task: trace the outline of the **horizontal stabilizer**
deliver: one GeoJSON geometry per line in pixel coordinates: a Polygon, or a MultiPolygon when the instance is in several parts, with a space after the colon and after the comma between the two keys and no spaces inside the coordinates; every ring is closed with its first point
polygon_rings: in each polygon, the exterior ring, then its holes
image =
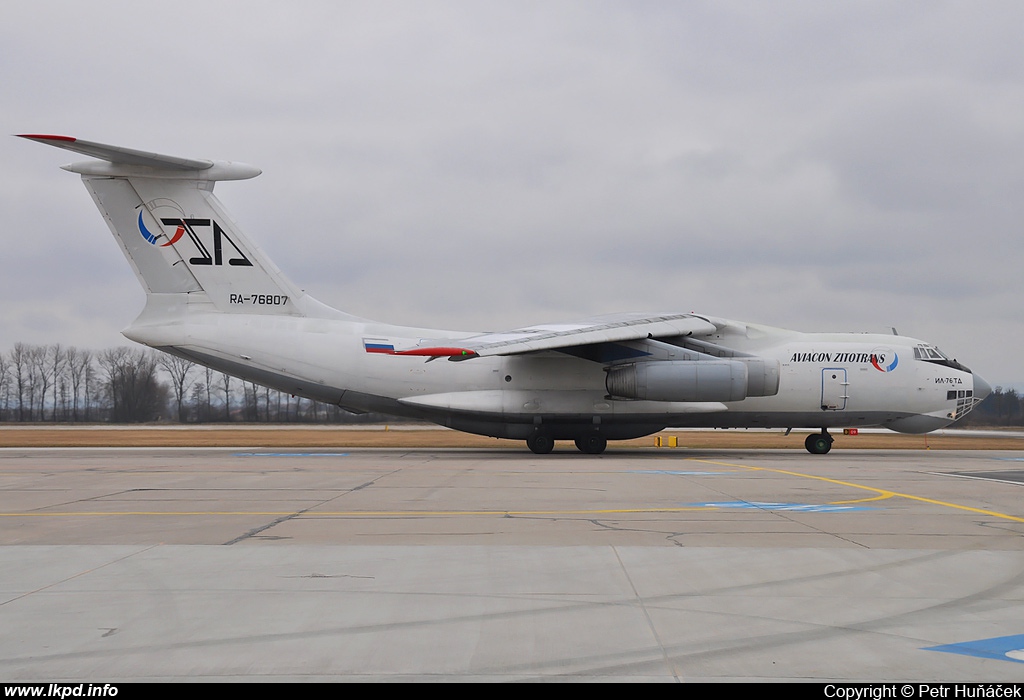
{"type": "Polygon", "coordinates": [[[66,136],[29,134],[21,134],[20,137],[100,159],[111,163],[177,170],[204,170],[214,166],[213,161],[182,158],[93,142],[66,136]]]}
{"type": "Polygon", "coordinates": [[[75,163],[63,168],[82,175],[91,175],[103,177],[155,177],[179,179],[192,179],[206,181],[241,180],[252,178],[262,173],[260,169],[244,163],[183,158],[83,140],[67,136],[35,134],[21,134],[20,137],[66,150],[87,155],[105,162],[100,164],[94,161],[75,163]]]}

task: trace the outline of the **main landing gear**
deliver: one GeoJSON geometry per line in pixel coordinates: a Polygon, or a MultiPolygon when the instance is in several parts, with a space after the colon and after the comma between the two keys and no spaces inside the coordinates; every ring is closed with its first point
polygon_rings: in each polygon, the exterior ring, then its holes
{"type": "Polygon", "coordinates": [[[554,440],[548,436],[540,433],[535,433],[526,438],[527,445],[532,452],[536,454],[548,454],[553,450],[554,444],[554,440]]]}
{"type": "Polygon", "coordinates": [[[607,439],[598,435],[592,435],[585,437],[575,439],[575,445],[581,452],[594,455],[603,453],[607,446],[607,439]]]}
{"type": "Polygon", "coordinates": [[[810,454],[827,454],[831,449],[834,438],[829,434],[825,428],[822,428],[821,432],[817,434],[813,433],[807,436],[805,440],[805,447],[810,454]]]}
{"type": "MultiPolygon", "coordinates": [[[[607,439],[599,435],[591,435],[584,437],[575,439],[575,445],[582,453],[595,455],[603,453],[607,446],[607,439]]],[[[554,444],[554,440],[549,436],[539,433],[535,433],[526,439],[527,445],[532,452],[536,454],[548,454],[553,450],[554,444]]]]}

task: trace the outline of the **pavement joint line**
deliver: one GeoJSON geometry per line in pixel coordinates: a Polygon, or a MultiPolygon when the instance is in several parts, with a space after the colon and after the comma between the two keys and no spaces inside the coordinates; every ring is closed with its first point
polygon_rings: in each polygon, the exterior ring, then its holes
{"type": "MultiPolygon", "coordinates": [[[[261,511],[126,511],[36,512],[26,513],[8,512],[0,513],[0,518],[27,517],[92,517],[115,516],[255,516],[297,518],[338,517],[424,517],[481,516],[607,515],[673,513],[703,511],[708,507],[681,507],[527,511],[499,510],[416,511],[290,511],[271,512],[261,511]]],[[[985,515],[1024,524],[1024,518],[990,510],[977,508],[816,475],[780,469],[739,464],[689,457],[685,460],[752,471],[761,471],[821,481],[855,489],[870,491],[878,495],[869,498],[829,502],[829,505],[841,505],[899,498],[985,515]]]]}
{"type": "Polygon", "coordinates": [[[693,512],[709,510],[704,507],[666,507],[660,508],[577,510],[515,511],[511,510],[447,511],[290,511],[271,512],[259,511],[109,511],[5,513],[0,513],[0,517],[64,517],[87,516],[92,517],[115,516],[294,516],[299,518],[334,517],[451,516],[492,516],[579,515],[625,514],[693,512]]]}
{"type": "Polygon", "coordinates": [[[5,605],[55,587],[89,574],[114,564],[117,564],[140,554],[143,554],[161,545],[154,544],[142,547],[136,551],[131,552],[99,564],[39,587],[33,590],[22,593],[0,603],[0,605],[5,605]]]}
{"type": "Polygon", "coordinates": [[[665,644],[658,631],[658,627],[653,620],[643,597],[639,592],[635,583],[622,559],[618,548],[613,546],[612,550],[621,573],[630,587],[635,603],[643,615],[648,630],[661,653],[662,660],[668,670],[677,682],[681,680],[677,665],[673,663],[665,644]]]}

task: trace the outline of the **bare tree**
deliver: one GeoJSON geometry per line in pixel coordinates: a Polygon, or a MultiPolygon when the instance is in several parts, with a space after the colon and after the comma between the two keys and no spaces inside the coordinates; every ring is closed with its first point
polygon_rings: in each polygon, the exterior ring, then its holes
{"type": "Polygon", "coordinates": [[[247,422],[259,422],[259,397],[258,388],[255,382],[243,382],[244,402],[244,415],[247,422]]]}
{"type": "Polygon", "coordinates": [[[59,421],[58,400],[58,389],[61,382],[61,375],[64,369],[66,362],[66,352],[59,343],[46,348],[47,370],[50,376],[53,387],[52,417],[54,422],[59,421]]]}
{"type": "Polygon", "coordinates": [[[190,410],[193,420],[200,423],[208,422],[208,415],[205,407],[206,404],[203,385],[201,381],[197,380],[191,386],[189,393],[189,402],[190,410]]]}
{"type": "MultiPolygon", "coordinates": [[[[93,357],[91,352],[79,350],[73,346],[67,349],[65,353],[67,370],[70,382],[72,401],[71,420],[76,421],[80,420],[79,407],[79,400],[84,397],[88,400],[88,387],[93,357]]],[[[88,411],[86,410],[84,418],[88,419],[88,411]]]]}
{"type": "Polygon", "coordinates": [[[224,394],[225,408],[225,420],[230,423],[231,419],[231,375],[225,373],[221,373],[222,390],[224,394]]]}
{"type": "Polygon", "coordinates": [[[48,361],[48,348],[44,346],[33,346],[30,351],[30,362],[32,370],[33,384],[33,401],[38,394],[39,410],[39,420],[44,422],[46,397],[51,380],[48,361]]]}
{"type": "Polygon", "coordinates": [[[205,382],[203,386],[205,394],[205,399],[206,409],[205,413],[207,422],[208,421],[212,420],[212,391],[214,372],[210,367],[204,367],[204,374],[205,382]]]}
{"type": "Polygon", "coordinates": [[[160,357],[159,364],[171,377],[171,385],[177,407],[178,423],[186,423],[184,405],[188,376],[196,365],[190,360],[178,356],[164,353],[160,357]]]}
{"type": "Polygon", "coordinates": [[[29,346],[22,343],[15,343],[10,355],[12,370],[12,378],[14,382],[16,391],[18,408],[18,421],[23,423],[26,419],[25,412],[27,395],[29,388],[29,346]]]}
{"type": "Polygon", "coordinates": [[[157,381],[156,361],[151,352],[121,347],[99,353],[99,361],[107,375],[107,394],[111,403],[111,421],[116,422],[143,422],[158,419],[166,402],[166,388],[157,381]]]}
{"type": "Polygon", "coordinates": [[[83,388],[84,404],[83,419],[88,422],[91,418],[92,410],[99,404],[97,389],[98,384],[97,379],[97,371],[93,363],[93,355],[90,353],[89,359],[85,366],[83,388]]]}
{"type": "Polygon", "coordinates": [[[36,421],[36,406],[38,400],[39,412],[39,420],[43,421],[43,414],[46,409],[46,393],[50,386],[48,374],[46,370],[46,348],[41,345],[29,345],[29,352],[29,421],[36,421]]]}
{"type": "Polygon", "coordinates": [[[0,420],[4,420],[9,418],[11,380],[10,373],[10,364],[6,355],[0,353],[0,420]]]}

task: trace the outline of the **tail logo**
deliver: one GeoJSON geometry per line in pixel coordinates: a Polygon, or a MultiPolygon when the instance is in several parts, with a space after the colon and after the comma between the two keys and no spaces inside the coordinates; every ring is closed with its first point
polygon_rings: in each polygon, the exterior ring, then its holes
{"type": "MultiPolygon", "coordinates": [[[[141,236],[148,242],[153,245],[158,245],[158,240],[159,236],[154,234],[147,229],[143,220],[143,212],[140,210],[138,218],[138,226],[141,236]]],[[[170,239],[160,245],[160,247],[168,247],[173,245],[183,236],[185,229],[183,225],[179,224],[175,232],[170,239]]]]}
{"type": "Polygon", "coordinates": [[[187,259],[190,265],[200,265],[219,266],[223,265],[251,267],[253,264],[241,249],[215,220],[202,218],[175,217],[161,217],[159,220],[162,225],[175,227],[174,233],[163,243],[158,242],[163,233],[155,234],[146,227],[143,218],[143,211],[139,211],[137,222],[139,233],[148,243],[162,247],[174,246],[187,232],[199,255],[187,259]],[[212,229],[212,251],[203,241],[197,230],[212,229]]]}

